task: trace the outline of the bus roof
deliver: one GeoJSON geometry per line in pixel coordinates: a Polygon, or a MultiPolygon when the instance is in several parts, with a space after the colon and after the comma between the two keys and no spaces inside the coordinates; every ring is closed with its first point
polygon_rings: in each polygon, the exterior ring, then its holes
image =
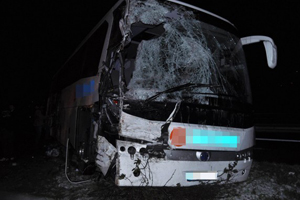
{"type": "Polygon", "coordinates": [[[188,7],[202,12],[217,18],[224,21],[224,22],[228,23],[234,27],[235,27],[233,23],[232,23],[226,19],[220,16],[206,10],[195,6],[189,4],[181,1],[173,0],[167,0],[167,1],[182,5],[188,7]]]}

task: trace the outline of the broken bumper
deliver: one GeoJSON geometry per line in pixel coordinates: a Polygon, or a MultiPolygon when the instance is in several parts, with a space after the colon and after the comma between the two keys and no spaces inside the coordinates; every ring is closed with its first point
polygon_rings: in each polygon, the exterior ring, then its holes
{"type": "Polygon", "coordinates": [[[237,161],[193,161],[173,160],[169,160],[165,158],[158,158],[154,157],[150,158],[146,155],[142,155],[139,153],[141,148],[146,148],[146,145],[127,141],[123,141],[117,140],[117,146],[118,156],[116,166],[117,174],[115,181],[117,185],[122,186],[189,186],[201,184],[201,182],[213,181],[214,182],[241,182],[246,180],[250,171],[252,163],[252,159],[237,161]],[[130,147],[134,147],[135,151],[130,153],[130,147]]]}

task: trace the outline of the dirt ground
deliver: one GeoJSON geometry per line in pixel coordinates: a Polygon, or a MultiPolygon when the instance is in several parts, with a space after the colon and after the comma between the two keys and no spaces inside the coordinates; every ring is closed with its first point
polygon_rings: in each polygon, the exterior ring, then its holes
{"type": "MultiPolygon", "coordinates": [[[[64,156],[54,157],[48,157],[44,155],[37,155],[35,156],[27,155],[17,160],[17,166],[11,166],[12,162],[1,162],[0,166],[1,170],[0,175],[0,191],[4,191],[12,195],[18,196],[23,195],[23,197],[30,196],[30,198],[53,199],[153,199],[155,196],[155,199],[199,199],[197,195],[203,193],[198,191],[198,186],[195,194],[196,196],[192,197],[190,195],[186,196],[187,188],[175,189],[177,188],[147,188],[123,187],[123,188],[115,186],[113,180],[109,178],[105,178],[98,173],[91,175],[80,175],[72,165],[68,170],[70,179],[73,181],[92,180],[88,182],[80,184],[71,184],[67,179],[64,172],[65,168],[65,163],[64,156]]],[[[210,198],[211,194],[208,193],[202,197],[206,196],[210,198]]],[[[192,191],[191,187],[189,190],[192,191]]]]}
{"type": "Polygon", "coordinates": [[[184,188],[182,187],[171,188],[163,187],[116,187],[112,179],[103,177],[97,172],[92,175],[81,175],[76,170],[76,166],[71,165],[68,169],[71,181],[75,181],[90,180],[81,184],[71,184],[67,179],[65,175],[65,165],[64,154],[62,153],[57,157],[46,156],[46,147],[37,150],[28,150],[20,157],[16,161],[17,165],[13,166],[12,161],[0,162],[0,191],[1,199],[100,199],[176,199],[180,200],[189,199],[300,199],[300,165],[296,164],[289,164],[270,162],[254,161],[253,166],[248,179],[246,182],[226,185],[202,185],[184,188]]]}

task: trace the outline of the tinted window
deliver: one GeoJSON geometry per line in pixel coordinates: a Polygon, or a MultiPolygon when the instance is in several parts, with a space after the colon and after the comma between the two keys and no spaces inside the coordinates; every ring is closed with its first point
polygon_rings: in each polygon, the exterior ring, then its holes
{"type": "Polygon", "coordinates": [[[108,23],[104,22],[91,36],[70,59],[59,71],[54,78],[52,85],[52,92],[56,92],[70,85],[80,79],[88,77],[97,75],[98,69],[98,64],[99,64],[105,38],[108,27],[108,23]]]}

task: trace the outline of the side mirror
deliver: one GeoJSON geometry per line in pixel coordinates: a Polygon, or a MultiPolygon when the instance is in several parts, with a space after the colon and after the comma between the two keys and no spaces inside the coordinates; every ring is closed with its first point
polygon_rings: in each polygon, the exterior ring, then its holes
{"type": "Polygon", "coordinates": [[[262,41],[264,44],[265,49],[267,58],[268,66],[273,69],[274,68],[276,67],[277,63],[277,48],[274,42],[270,37],[264,36],[247,36],[249,37],[245,37],[241,38],[241,41],[242,45],[245,45],[260,42],[262,41]]]}

